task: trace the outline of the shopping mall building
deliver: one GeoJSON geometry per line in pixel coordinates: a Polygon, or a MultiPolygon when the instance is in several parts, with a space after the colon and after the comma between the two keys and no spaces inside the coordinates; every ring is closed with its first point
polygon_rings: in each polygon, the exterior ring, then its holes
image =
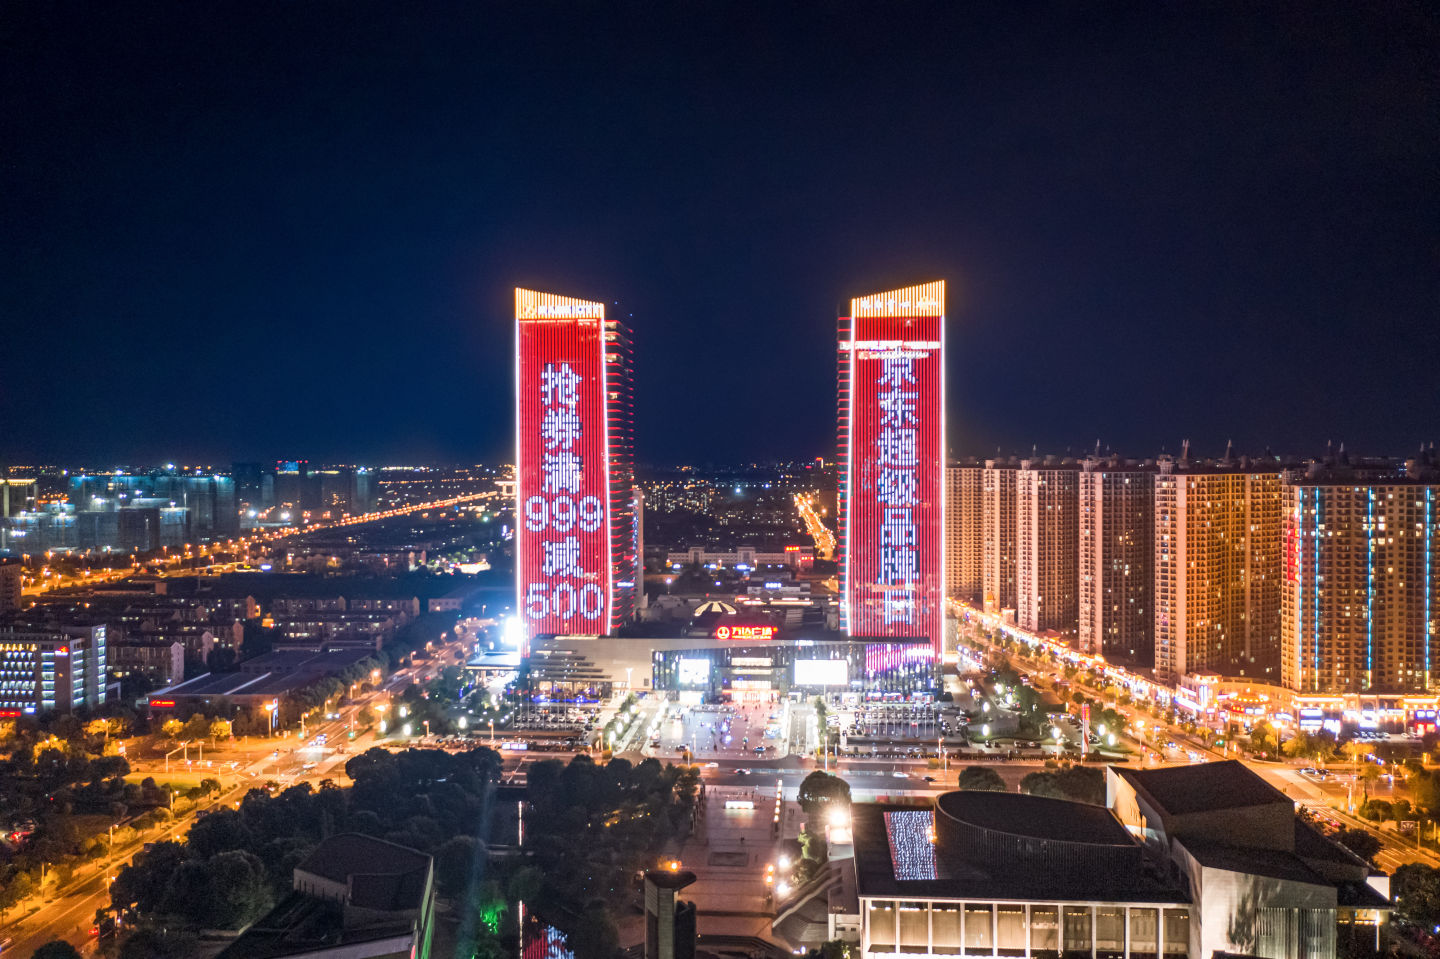
{"type": "Polygon", "coordinates": [[[681,702],[773,702],[794,693],[809,695],[828,694],[851,700],[930,700],[936,693],[936,663],[929,639],[902,640],[841,637],[819,631],[807,636],[803,630],[785,638],[774,627],[721,625],[705,636],[639,638],[584,635],[539,636],[531,643],[528,657],[529,683],[534,695],[554,701],[595,701],[626,690],[662,692],[681,702]]]}

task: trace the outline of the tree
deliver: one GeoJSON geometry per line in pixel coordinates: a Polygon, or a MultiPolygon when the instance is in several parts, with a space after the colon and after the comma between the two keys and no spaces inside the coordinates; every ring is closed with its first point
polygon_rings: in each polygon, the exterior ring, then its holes
{"type": "Polygon", "coordinates": [[[1075,801],[1104,806],[1106,798],[1105,774],[1101,769],[1076,765],[1062,770],[1056,774],[1056,783],[1066,798],[1075,801]]]}
{"type": "Polygon", "coordinates": [[[961,770],[958,777],[958,788],[965,790],[989,791],[1006,792],[1008,788],[1003,780],[993,768],[986,766],[968,766],[961,770]]]}
{"type": "Polygon", "coordinates": [[[1037,772],[1030,773],[1023,777],[1020,783],[1020,791],[1025,794],[1053,798],[1066,798],[1058,784],[1056,774],[1051,772],[1037,772]]]}
{"type": "Polygon", "coordinates": [[[817,769],[807,776],[799,786],[798,799],[802,808],[809,815],[815,815],[831,803],[847,809],[851,802],[851,792],[848,782],[817,769]]]}
{"type": "Polygon", "coordinates": [[[203,714],[197,713],[189,718],[183,725],[181,734],[187,739],[197,740],[206,738],[210,732],[210,719],[203,714]]]}
{"type": "Polygon", "coordinates": [[[32,959],[81,959],[81,954],[68,942],[56,939],[44,944],[37,948],[32,954],[32,959]]]}
{"type": "Polygon", "coordinates": [[[1272,755],[1279,749],[1279,739],[1274,727],[1267,722],[1262,721],[1255,724],[1251,729],[1249,734],[1250,746],[1253,751],[1262,755],[1272,755]]]}
{"type": "Polygon", "coordinates": [[[1327,733],[1314,733],[1302,730],[1282,745],[1281,750],[1285,755],[1295,758],[1308,759],[1322,764],[1333,758],[1335,751],[1335,740],[1327,733]]]}
{"type": "Polygon", "coordinates": [[[434,859],[436,883],[443,894],[453,897],[464,890],[477,866],[477,850],[480,846],[475,837],[460,835],[450,837],[434,851],[434,859]]]}
{"type": "Polygon", "coordinates": [[[164,911],[181,916],[202,927],[225,929],[239,928],[262,915],[271,906],[271,893],[263,863],[251,853],[232,849],[207,859],[190,859],[180,865],[167,884],[164,911]]]}
{"type": "Polygon", "coordinates": [[[167,738],[174,739],[178,737],[183,729],[184,725],[180,720],[173,718],[165,720],[161,727],[161,731],[167,738]]]}
{"type": "Polygon", "coordinates": [[[1424,929],[1431,929],[1440,924],[1440,869],[1421,863],[1410,863],[1398,867],[1391,877],[1391,891],[1397,917],[1411,922],[1424,929]]]}
{"type": "Polygon", "coordinates": [[[1412,777],[1411,784],[1411,793],[1416,810],[1432,818],[1440,814],[1440,771],[1422,772],[1412,777]]]}
{"type": "Polygon", "coordinates": [[[1376,799],[1372,799],[1363,803],[1360,810],[1361,815],[1372,821],[1383,822],[1394,817],[1392,804],[1388,801],[1376,799]]]}
{"type": "Polygon", "coordinates": [[[1366,830],[1342,827],[1333,838],[1352,852],[1373,865],[1375,856],[1382,847],[1381,841],[1366,830]]]}
{"type": "Polygon", "coordinates": [[[216,718],[209,723],[207,732],[209,737],[212,741],[217,741],[223,739],[229,739],[232,734],[232,725],[230,721],[222,718],[216,718]]]}

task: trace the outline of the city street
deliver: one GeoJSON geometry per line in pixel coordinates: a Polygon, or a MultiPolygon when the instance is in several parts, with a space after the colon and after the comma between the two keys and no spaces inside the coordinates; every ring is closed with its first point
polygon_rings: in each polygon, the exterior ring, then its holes
{"type": "Polygon", "coordinates": [[[16,941],[5,951],[24,956],[40,945],[58,937],[90,951],[96,946],[91,931],[96,910],[109,905],[108,880],[146,844],[182,838],[198,815],[222,804],[237,805],[247,792],[274,780],[282,789],[301,781],[317,785],[328,777],[345,784],[344,764],[348,759],[381,742],[387,745],[421,745],[419,739],[379,739],[373,731],[357,730],[354,741],[348,738],[356,712],[365,707],[387,706],[393,693],[435,670],[439,657],[459,651],[470,640],[463,639],[435,649],[435,657],[394,673],[379,689],[357,696],[340,709],[337,718],[306,724],[306,738],[302,742],[297,735],[255,738],[214,749],[204,746],[205,760],[171,758],[167,770],[164,757],[131,755],[132,778],[150,776],[164,783],[167,775],[210,776],[222,782],[222,793],[183,812],[162,829],[146,831],[125,845],[119,845],[99,866],[81,866],[72,882],[47,896],[43,906],[27,916],[12,908],[10,921],[0,928],[0,938],[11,937],[16,941]]]}

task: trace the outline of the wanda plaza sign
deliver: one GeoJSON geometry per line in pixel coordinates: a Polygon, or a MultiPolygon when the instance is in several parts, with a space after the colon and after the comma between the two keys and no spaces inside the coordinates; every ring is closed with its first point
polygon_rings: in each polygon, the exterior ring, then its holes
{"type": "Polygon", "coordinates": [[[767,641],[774,638],[776,631],[776,627],[767,625],[761,626],[730,626],[722,625],[716,628],[714,636],[717,640],[727,641],[767,641]]]}

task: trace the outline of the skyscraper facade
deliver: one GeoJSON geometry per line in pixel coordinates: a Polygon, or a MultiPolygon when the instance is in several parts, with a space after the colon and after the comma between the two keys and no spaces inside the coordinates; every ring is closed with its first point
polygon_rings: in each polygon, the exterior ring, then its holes
{"type": "Polygon", "coordinates": [[[1017,559],[1016,476],[1019,463],[1003,460],[986,460],[982,475],[982,600],[985,613],[995,613],[1016,607],[1016,563],[1017,559]]]}
{"type": "Polygon", "coordinates": [[[842,591],[841,626],[851,635],[873,637],[927,637],[938,658],[943,635],[945,586],[944,512],[945,508],[944,373],[944,281],[853,298],[849,316],[839,319],[839,514],[842,591]]]}
{"type": "Polygon", "coordinates": [[[983,467],[978,463],[951,464],[946,471],[945,519],[946,587],[949,596],[977,603],[982,597],[983,535],[983,467]]]}
{"type": "Polygon", "coordinates": [[[1154,470],[1111,460],[1090,459],[1080,464],[1078,500],[1079,587],[1078,636],[1080,649],[1139,666],[1154,665],[1152,579],[1154,518],[1152,506],[1154,470]]]}
{"type": "Polygon", "coordinates": [[[1402,471],[1317,467],[1284,475],[1284,566],[1281,613],[1283,684],[1299,693],[1434,693],[1436,670],[1440,668],[1440,574],[1435,558],[1440,549],[1440,475],[1412,467],[1402,471]]]}
{"type": "Polygon", "coordinates": [[[515,296],[516,342],[516,562],[519,603],[527,639],[543,633],[609,633],[633,616],[637,541],[633,500],[630,353],[629,333],[619,322],[606,322],[602,303],[517,288],[515,296]]]}
{"type": "Polygon", "coordinates": [[[1163,456],[1154,485],[1154,632],[1156,673],[1169,681],[1200,669],[1278,683],[1280,651],[1280,472],[1225,462],[1195,467],[1163,456]]]}
{"type": "Polygon", "coordinates": [[[1025,460],[1016,472],[1016,597],[1016,622],[1021,628],[1034,632],[1049,630],[1072,635],[1076,632],[1078,613],[1078,471],[1073,463],[1025,460]]]}

